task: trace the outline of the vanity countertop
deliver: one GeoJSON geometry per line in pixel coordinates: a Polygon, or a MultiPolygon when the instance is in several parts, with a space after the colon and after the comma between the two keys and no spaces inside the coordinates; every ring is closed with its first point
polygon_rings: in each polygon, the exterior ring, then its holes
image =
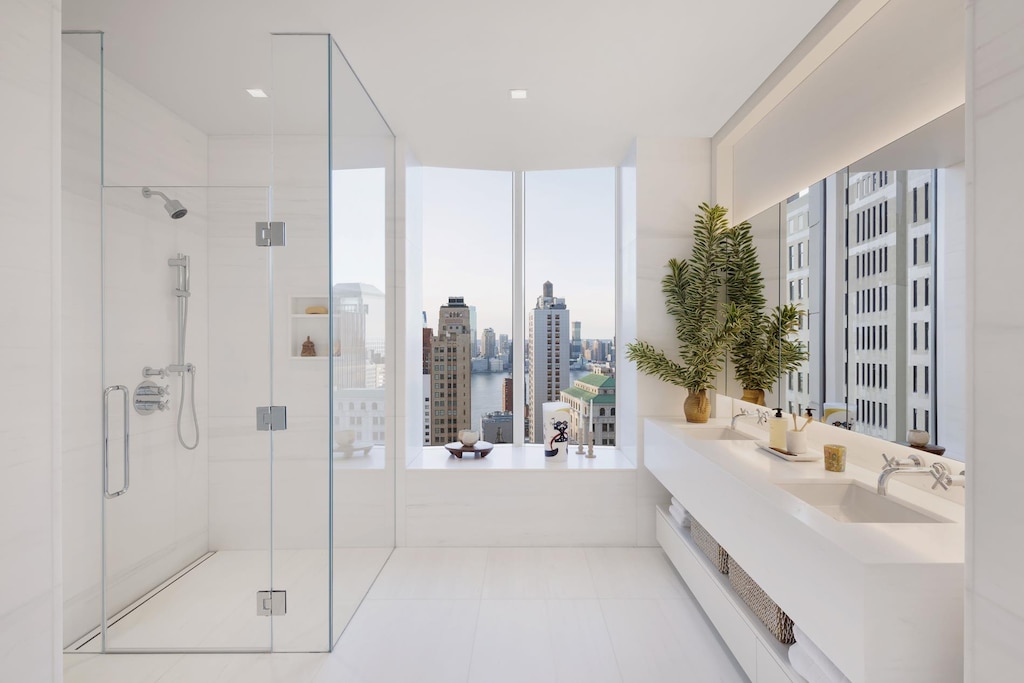
{"type": "MultiPolygon", "coordinates": [[[[777,486],[785,483],[857,481],[874,491],[880,472],[848,464],[845,473],[825,472],[822,461],[787,462],[757,448],[753,440],[712,440],[693,438],[691,429],[729,427],[729,419],[715,419],[704,425],[692,425],[681,419],[646,419],[644,425],[644,464],[840,668],[854,681],[958,680],[962,677],[964,506],[892,479],[889,485],[889,496],[948,521],[927,523],[855,523],[839,521],[777,486]],[[907,643],[931,642],[932,661],[907,643]]],[[[736,430],[761,438],[764,433],[739,421],[736,430]]]]}

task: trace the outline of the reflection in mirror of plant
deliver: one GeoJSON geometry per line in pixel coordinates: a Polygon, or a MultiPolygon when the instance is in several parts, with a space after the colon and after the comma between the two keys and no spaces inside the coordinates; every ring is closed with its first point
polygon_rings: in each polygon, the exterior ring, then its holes
{"type": "Polygon", "coordinates": [[[730,357],[735,367],[734,372],[744,391],[744,399],[764,406],[764,394],[772,389],[780,375],[798,369],[808,356],[806,346],[795,338],[803,313],[793,303],[766,310],[767,303],[764,294],[764,283],[749,223],[744,221],[726,232],[723,242],[723,263],[728,301],[740,312],[743,324],[730,348],[730,357]]]}
{"type": "Polygon", "coordinates": [[[725,267],[726,245],[730,229],[726,220],[727,209],[702,203],[695,218],[693,251],[690,259],[669,259],[669,272],[662,280],[662,291],[665,295],[667,312],[675,319],[680,363],[674,361],[650,344],[639,340],[627,345],[627,358],[635,362],[640,371],[689,390],[690,394],[684,407],[689,422],[705,422],[711,409],[705,391],[714,387],[716,378],[721,371],[727,351],[745,325],[745,313],[734,304],[721,301],[721,294],[725,284],[725,267]]]}

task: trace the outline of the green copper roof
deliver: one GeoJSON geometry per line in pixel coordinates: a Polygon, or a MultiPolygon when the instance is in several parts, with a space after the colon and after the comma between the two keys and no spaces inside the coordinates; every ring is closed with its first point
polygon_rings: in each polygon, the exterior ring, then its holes
{"type": "Polygon", "coordinates": [[[594,387],[608,389],[615,389],[615,381],[614,377],[595,373],[590,373],[575,381],[577,382],[581,382],[594,387]]]}
{"type": "Polygon", "coordinates": [[[609,404],[614,405],[615,401],[615,394],[597,394],[594,392],[588,392],[577,387],[571,387],[562,390],[562,392],[577,399],[581,400],[587,403],[593,402],[595,404],[609,404]]]}

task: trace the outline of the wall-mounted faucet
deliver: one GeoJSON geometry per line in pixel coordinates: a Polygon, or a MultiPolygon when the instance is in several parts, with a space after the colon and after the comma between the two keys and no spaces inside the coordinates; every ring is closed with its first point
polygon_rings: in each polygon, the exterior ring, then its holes
{"type": "Polygon", "coordinates": [[[753,412],[751,412],[745,409],[741,409],[740,413],[733,416],[731,420],[731,428],[735,429],[737,420],[746,417],[755,418],[758,425],[762,425],[766,424],[770,415],[769,411],[763,411],[759,409],[753,412]]]}
{"type": "Polygon", "coordinates": [[[889,458],[884,452],[882,456],[886,463],[879,477],[877,488],[877,493],[883,496],[887,495],[887,488],[889,480],[897,474],[927,474],[936,479],[931,488],[934,489],[939,486],[946,490],[953,486],[965,486],[965,472],[961,471],[958,475],[952,475],[946,465],[940,462],[934,462],[929,466],[925,466],[923,459],[916,454],[910,454],[907,459],[889,458]]]}
{"type": "Polygon", "coordinates": [[[887,495],[887,487],[890,479],[897,474],[925,474],[932,475],[932,468],[924,466],[923,460],[917,454],[912,454],[905,460],[899,459],[895,457],[889,458],[884,452],[882,456],[885,461],[885,465],[879,477],[877,485],[877,494],[883,496],[887,495]]]}
{"type": "Polygon", "coordinates": [[[931,488],[934,489],[940,485],[944,491],[954,486],[965,487],[966,482],[965,475],[965,471],[962,469],[958,475],[952,475],[947,466],[940,462],[934,462],[931,467],[932,473],[936,481],[931,488]]]}

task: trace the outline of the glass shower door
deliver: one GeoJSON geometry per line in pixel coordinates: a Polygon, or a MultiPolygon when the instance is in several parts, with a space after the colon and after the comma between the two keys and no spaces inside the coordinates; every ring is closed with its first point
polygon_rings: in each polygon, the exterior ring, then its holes
{"type": "Polygon", "coordinates": [[[270,292],[270,250],[255,245],[255,223],[269,220],[269,193],[266,187],[105,187],[103,191],[102,266],[103,465],[102,644],[104,651],[268,651],[272,644],[272,617],[258,615],[258,591],[271,590],[271,432],[256,431],[256,407],[270,404],[270,357],[273,314],[270,292]]]}

